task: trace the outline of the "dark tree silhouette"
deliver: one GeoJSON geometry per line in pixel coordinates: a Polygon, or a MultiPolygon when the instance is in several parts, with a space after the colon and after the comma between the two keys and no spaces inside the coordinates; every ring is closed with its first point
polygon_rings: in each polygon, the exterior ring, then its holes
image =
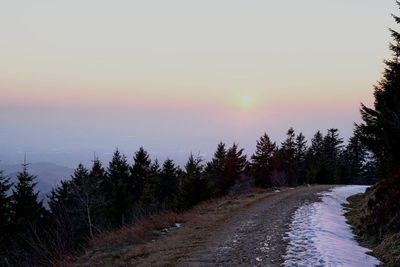
{"type": "Polygon", "coordinates": [[[129,166],[127,162],[126,156],[121,154],[118,149],[114,153],[112,160],[109,165],[107,169],[107,189],[108,205],[107,210],[108,216],[113,226],[121,226],[128,222],[129,213],[132,207],[133,199],[131,178],[129,170],[129,166]]]}
{"type": "MultiPolygon", "coordinates": [[[[378,165],[383,178],[396,173],[400,172],[400,63],[399,59],[400,55],[400,33],[390,28],[391,34],[394,42],[390,44],[390,49],[392,53],[392,58],[385,61],[386,66],[382,78],[374,88],[374,94],[375,100],[373,109],[361,104],[361,117],[363,122],[358,125],[361,141],[366,145],[368,149],[374,153],[378,161],[378,165]]],[[[393,15],[396,23],[400,24],[400,17],[393,15]]],[[[400,6],[399,2],[396,3],[400,6]]]]}
{"type": "Polygon", "coordinates": [[[297,183],[300,184],[304,184],[306,181],[306,164],[307,146],[307,142],[304,135],[301,133],[299,133],[296,138],[295,151],[295,161],[296,167],[297,183]]]}
{"type": "Polygon", "coordinates": [[[217,147],[216,151],[211,161],[207,163],[206,171],[214,185],[216,192],[217,195],[223,194],[227,187],[226,183],[224,179],[224,174],[226,165],[227,157],[227,152],[224,143],[220,142],[217,147]]]}
{"type": "Polygon", "coordinates": [[[221,192],[224,194],[228,193],[229,188],[233,186],[240,178],[244,172],[247,166],[247,161],[246,156],[244,153],[244,149],[239,149],[237,144],[234,143],[231,148],[229,148],[227,152],[223,175],[223,179],[221,185],[221,192]]]}
{"type": "Polygon", "coordinates": [[[41,201],[38,200],[39,192],[35,191],[36,181],[35,183],[36,176],[32,175],[28,173],[27,168],[28,164],[24,163],[22,166],[22,171],[18,173],[17,178],[17,182],[13,190],[12,195],[12,202],[11,206],[13,214],[13,223],[18,231],[23,233],[41,223],[43,217],[46,213],[41,201]]]}
{"type": "Polygon", "coordinates": [[[160,174],[160,202],[161,206],[167,209],[171,208],[172,204],[173,204],[174,198],[177,192],[178,185],[179,179],[179,168],[176,167],[171,159],[167,159],[164,163],[160,174]]]}
{"type": "Polygon", "coordinates": [[[203,173],[204,166],[202,164],[202,159],[199,157],[195,157],[191,154],[181,175],[181,181],[178,192],[176,200],[176,209],[181,210],[187,209],[195,205],[201,201],[207,200],[212,196],[212,192],[210,182],[207,178],[203,173]]]}
{"type": "Polygon", "coordinates": [[[148,154],[143,148],[144,147],[140,147],[140,149],[135,153],[133,166],[130,168],[132,184],[133,202],[138,202],[139,198],[140,199],[143,192],[146,181],[151,173],[151,161],[148,154]]]}
{"type": "Polygon", "coordinates": [[[268,135],[265,132],[264,135],[260,137],[260,141],[257,141],[255,154],[252,155],[251,160],[251,171],[253,175],[255,180],[255,184],[258,186],[265,187],[271,186],[271,177],[273,165],[273,157],[277,150],[277,147],[275,143],[272,143],[268,135]]]}
{"type": "MultiPolygon", "coordinates": [[[[10,182],[10,178],[4,176],[2,171],[0,171],[0,258],[6,257],[7,251],[10,247],[10,233],[12,229],[11,226],[12,221],[11,220],[11,201],[12,199],[9,192],[13,184],[10,182]]],[[[0,265],[3,263],[0,259],[0,265]]]]}

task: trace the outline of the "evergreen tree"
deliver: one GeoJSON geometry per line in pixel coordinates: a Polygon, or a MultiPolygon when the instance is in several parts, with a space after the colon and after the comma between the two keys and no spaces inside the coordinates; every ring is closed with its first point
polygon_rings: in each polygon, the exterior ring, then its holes
{"type": "Polygon", "coordinates": [[[327,173],[322,177],[321,182],[322,183],[330,184],[341,183],[340,171],[341,163],[342,147],[343,140],[339,136],[338,129],[329,129],[326,136],[324,138],[324,158],[327,169],[327,173]]]}
{"type": "MultiPolygon", "coordinates": [[[[102,165],[101,161],[97,158],[96,157],[93,161],[92,167],[89,173],[89,178],[90,184],[91,184],[97,189],[95,190],[101,191],[101,186],[104,182],[105,184],[106,176],[106,171],[102,165]]],[[[98,194],[101,194],[101,192],[98,192],[98,194]]]]}
{"type": "Polygon", "coordinates": [[[306,163],[307,145],[307,141],[305,140],[305,136],[301,133],[299,133],[296,138],[295,151],[295,159],[297,174],[297,178],[298,184],[302,184],[305,183],[306,179],[306,163]]]}
{"type": "Polygon", "coordinates": [[[10,253],[16,262],[30,262],[34,257],[39,258],[43,255],[35,255],[34,251],[39,245],[41,241],[43,232],[41,230],[41,226],[45,224],[45,219],[46,211],[43,206],[41,201],[38,200],[38,194],[40,193],[35,191],[36,181],[35,183],[36,176],[29,174],[27,170],[28,164],[24,163],[22,166],[22,171],[17,174],[17,182],[12,192],[12,200],[11,204],[12,216],[12,224],[13,228],[11,232],[12,246],[10,253]],[[17,253],[19,258],[20,259],[16,259],[13,253],[17,253]]]}
{"type": "Polygon", "coordinates": [[[84,221],[85,228],[84,232],[87,232],[82,236],[88,236],[93,239],[95,228],[99,229],[98,225],[101,220],[99,212],[104,204],[104,200],[100,194],[100,182],[104,179],[105,171],[101,166],[101,162],[97,159],[95,159],[91,170],[89,171],[81,163],[75,171],[71,181],[70,188],[75,205],[76,205],[75,209],[80,212],[80,218],[85,218],[85,223],[84,221]]]}
{"type": "MultiPolygon", "coordinates": [[[[10,182],[10,178],[8,178],[3,175],[3,171],[0,171],[0,251],[6,251],[5,250],[9,248],[10,243],[9,236],[11,229],[11,197],[9,192],[13,184],[10,182]]],[[[3,254],[0,252],[0,258],[3,254]]],[[[1,265],[1,259],[0,262],[1,265]]]]}
{"type": "Polygon", "coordinates": [[[312,140],[311,145],[307,153],[308,169],[307,179],[309,183],[331,184],[340,183],[341,181],[342,147],[343,140],[339,136],[338,129],[329,129],[326,135],[324,137],[319,130],[314,136],[312,140]]]}
{"type": "Polygon", "coordinates": [[[217,149],[212,160],[211,161],[207,163],[207,166],[206,171],[214,185],[217,191],[217,194],[221,194],[225,189],[226,187],[224,179],[224,174],[227,157],[227,152],[224,143],[220,142],[217,147],[217,149]]]}
{"type": "Polygon", "coordinates": [[[179,179],[179,169],[175,166],[173,161],[170,159],[168,159],[164,162],[162,170],[160,174],[160,204],[167,209],[171,208],[174,198],[177,192],[179,179]]]}
{"type": "Polygon", "coordinates": [[[296,160],[296,139],[295,132],[293,128],[290,128],[287,132],[287,137],[281,145],[280,152],[279,150],[280,156],[280,160],[282,160],[283,168],[283,170],[286,174],[286,181],[291,185],[297,185],[298,181],[298,176],[297,174],[298,168],[296,160]]]}
{"type": "Polygon", "coordinates": [[[315,183],[319,183],[322,178],[320,178],[324,175],[325,163],[323,158],[324,152],[324,138],[321,132],[318,130],[315,134],[311,140],[311,145],[308,150],[306,155],[307,167],[308,171],[307,172],[307,182],[312,184],[315,183]]]}
{"type": "Polygon", "coordinates": [[[184,210],[189,208],[195,205],[200,202],[208,199],[211,197],[212,193],[209,180],[207,178],[203,173],[204,168],[202,164],[202,159],[198,157],[195,157],[191,154],[185,166],[185,170],[181,173],[181,181],[177,195],[176,200],[176,208],[179,210],[184,210]]]}
{"type": "Polygon", "coordinates": [[[42,220],[45,214],[45,210],[43,206],[41,201],[38,200],[38,194],[40,193],[35,191],[36,181],[35,183],[36,176],[32,175],[28,173],[27,168],[28,164],[24,163],[22,166],[22,171],[18,173],[17,178],[17,182],[13,190],[12,195],[12,201],[11,205],[13,214],[13,223],[17,230],[17,232],[21,232],[23,233],[39,224],[42,220]]]}
{"type": "Polygon", "coordinates": [[[141,195],[141,204],[147,206],[156,206],[158,209],[161,202],[161,181],[160,172],[161,172],[159,164],[157,158],[151,165],[145,181],[143,192],[141,195]]]}
{"type": "Polygon", "coordinates": [[[275,143],[272,143],[268,135],[265,132],[264,135],[260,137],[260,141],[257,141],[255,154],[251,158],[251,169],[255,179],[255,183],[257,186],[266,187],[271,186],[271,179],[273,159],[274,155],[277,151],[277,147],[275,143]]]}
{"type": "Polygon", "coordinates": [[[221,190],[223,194],[228,193],[229,188],[235,184],[239,179],[244,172],[247,166],[247,161],[246,156],[244,153],[244,149],[239,149],[237,144],[234,143],[231,148],[229,148],[227,152],[223,175],[223,180],[221,184],[221,190]]]}
{"type": "Polygon", "coordinates": [[[106,171],[101,162],[96,156],[93,161],[92,167],[89,173],[88,178],[88,184],[90,185],[89,190],[91,199],[92,207],[93,205],[92,213],[94,221],[93,223],[100,229],[106,227],[107,223],[106,218],[106,210],[108,201],[106,197],[106,191],[103,186],[103,185],[107,183],[107,175],[106,171]]]}
{"type": "Polygon", "coordinates": [[[133,201],[136,202],[140,199],[143,192],[146,181],[151,173],[151,161],[148,154],[143,148],[144,147],[140,147],[140,149],[135,153],[133,166],[130,168],[132,184],[133,201]]]}
{"type": "MultiPolygon", "coordinates": [[[[390,29],[394,43],[390,44],[390,49],[392,52],[392,59],[385,61],[386,66],[382,78],[374,88],[374,94],[375,100],[373,108],[369,108],[362,104],[360,109],[363,122],[357,126],[360,133],[361,140],[366,147],[375,154],[383,178],[393,174],[400,172],[400,63],[399,59],[400,55],[400,33],[392,29],[390,29]]],[[[392,15],[397,23],[400,24],[400,17],[392,15]]],[[[400,6],[400,2],[396,3],[400,6]]]]}
{"type": "Polygon", "coordinates": [[[134,198],[132,192],[132,186],[128,163],[125,155],[121,154],[118,149],[114,152],[112,160],[109,164],[107,171],[107,184],[106,182],[107,190],[108,205],[107,209],[108,217],[110,221],[113,226],[121,226],[127,223],[130,211],[132,207],[134,198]]]}
{"type": "Polygon", "coordinates": [[[365,170],[368,163],[368,154],[366,148],[362,144],[358,134],[355,132],[353,136],[349,140],[347,145],[343,153],[343,162],[344,172],[342,176],[342,180],[341,183],[344,184],[352,183],[353,184],[369,184],[369,178],[367,174],[369,171],[365,170]]]}

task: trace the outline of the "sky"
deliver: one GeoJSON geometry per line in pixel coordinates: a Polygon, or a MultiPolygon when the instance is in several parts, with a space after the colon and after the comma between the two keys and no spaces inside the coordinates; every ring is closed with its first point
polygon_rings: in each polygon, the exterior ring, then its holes
{"type": "Polygon", "coordinates": [[[387,46],[391,40],[388,27],[396,28],[390,13],[400,14],[394,1],[388,0],[258,0],[241,1],[233,0],[106,1],[102,0],[0,0],[0,160],[4,163],[21,163],[26,152],[29,162],[47,161],[74,167],[80,162],[89,163],[95,151],[102,161],[108,161],[117,147],[129,157],[142,145],[153,157],[162,160],[169,157],[182,164],[191,152],[209,160],[220,140],[230,145],[236,141],[249,155],[254,152],[256,140],[265,132],[275,141],[282,142],[288,127],[294,127],[297,133],[302,131],[308,139],[319,129],[338,128],[345,140],[351,135],[354,123],[359,121],[359,107],[361,102],[371,106],[373,85],[379,80],[384,69],[383,59],[391,57],[387,46]]]}

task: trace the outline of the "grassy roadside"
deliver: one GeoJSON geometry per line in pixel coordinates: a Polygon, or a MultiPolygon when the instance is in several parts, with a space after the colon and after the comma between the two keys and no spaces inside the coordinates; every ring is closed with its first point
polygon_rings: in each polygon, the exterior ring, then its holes
{"type": "MultiPolygon", "coordinates": [[[[228,196],[211,200],[204,202],[181,214],[169,213],[156,215],[138,222],[133,225],[114,231],[97,236],[90,244],[83,255],[79,257],[69,259],[56,265],[65,266],[173,266],[179,258],[185,257],[195,250],[202,247],[205,243],[207,239],[211,237],[213,230],[223,224],[240,211],[269,197],[274,195],[274,189],[269,190],[257,190],[251,193],[239,196],[228,196]],[[181,225],[184,227],[176,227],[181,225]]],[[[279,188],[280,191],[289,190],[286,188],[279,188]]]]}
{"type": "Polygon", "coordinates": [[[374,256],[378,258],[381,262],[384,262],[383,266],[400,266],[400,186],[399,179],[396,178],[383,180],[366,191],[366,193],[352,196],[348,199],[347,211],[345,215],[352,227],[354,232],[357,236],[360,244],[371,249],[374,256]]]}

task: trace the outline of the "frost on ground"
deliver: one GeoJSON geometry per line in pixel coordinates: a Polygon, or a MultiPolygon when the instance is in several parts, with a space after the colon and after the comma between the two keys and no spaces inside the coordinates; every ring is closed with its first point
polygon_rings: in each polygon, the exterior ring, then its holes
{"type": "Polygon", "coordinates": [[[287,249],[282,266],[288,267],[291,266],[352,266],[356,267],[377,266],[380,262],[375,258],[366,254],[369,250],[358,245],[354,238],[350,226],[346,222],[342,205],[349,196],[364,192],[367,186],[341,186],[334,188],[331,192],[323,193],[322,202],[302,205],[295,213],[286,238],[289,243],[287,249]]]}

